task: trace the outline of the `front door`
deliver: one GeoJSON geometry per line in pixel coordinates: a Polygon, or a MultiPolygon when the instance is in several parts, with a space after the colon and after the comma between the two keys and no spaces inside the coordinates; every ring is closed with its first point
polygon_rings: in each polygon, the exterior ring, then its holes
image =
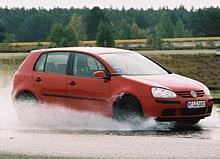
{"type": "Polygon", "coordinates": [[[37,94],[38,98],[43,102],[49,103],[66,105],[67,103],[66,97],[67,95],[67,84],[66,86],[68,76],[66,75],[67,69],[67,65],[70,54],[71,53],[65,52],[53,52],[49,53],[46,53],[41,55],[35,66],[35,69],[33,75],[33,80],[37,94]]]}
{"type": "Polygon", "coordinates": [[[86,54],[79,53],[75,53],[73,65],[73,74],[72,76],[68,76],[67,89],[67,93],[69,97],[69,104],[73,107],[79,110],[81,110],[97,112],[107,115],[110,113],[109,99],[110,89],[110,80],[98,79],[94,79],[92,74],[96,71],[105,71],[107,74],[107,71],[103,64],[100,63],[96,58],[86,54]]]}

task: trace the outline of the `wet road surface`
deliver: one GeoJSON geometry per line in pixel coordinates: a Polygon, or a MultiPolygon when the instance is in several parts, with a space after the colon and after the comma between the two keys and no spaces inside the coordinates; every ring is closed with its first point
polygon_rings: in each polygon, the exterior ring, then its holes
{"type": "Polygon", "coordinates": [[[127,130],[123,131],[111,130],[83,130],[36,128],[30,128],[30,127],[3,129],[0,130],[0,152],[4,153],[21,154],[47,156],[70,157],[115,158],[220,158],[220,127],[208,126],[201,122],[200,126],[190,126],[176,125],[172,123],[159,123],[152,127],[141,130],[127,130]]]}
{"type": "Polygon", "coordinates": [[[90,113],[85,113],[72,111],[59,107],[40,106],[35,104],[26,104],[21,107],[21,113],[19,120],[14,105],[10,101],[7,93],[3,92],[0,95],[1,106],[0,104],[0,158],[9,158],[12,154],[16,159],[21,154],[32,156],[47,156],[66,157],[99,158],[172,158],[220,158],[220,111],[216,108],[211,117],[201,121],[198,126],[194,126],[178,125],[174,123],[157,123],[152,119],[148,119],[139,125],[132,125],[129,123],[120,123],[109,118],[90,113]]]}

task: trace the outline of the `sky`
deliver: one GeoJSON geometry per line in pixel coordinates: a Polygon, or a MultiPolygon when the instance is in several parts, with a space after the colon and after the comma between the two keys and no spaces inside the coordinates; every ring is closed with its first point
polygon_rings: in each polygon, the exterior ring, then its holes
{"type": "Polygon", "coordinates": [[[127,9],[131,8],[131,7],[140,9],[141,8],[147,9],[153,7],[151,8],[157,9],[161,7],[166,6],[171,9],[172,9],[178,6],[183,5],[188,9],[191,9],[192,7],[196,9],[200,8],[213,6],[216,7],[216,6],[220,7],[220,0],[94,0],[43,0],[0,0],[0,7],[4,7],[3,8],[7,6],[8,8],[19,7],[31,8],[34,7],[36,8],[41,7],[49,9],[52,8],[57,7],[64,8],[68,8],[72,7],[77,8],[87,7],[91,8],[95,6],[98,6],[102,8],[107,8],[111,7],[120,9],[124,6],[127,9]]]}

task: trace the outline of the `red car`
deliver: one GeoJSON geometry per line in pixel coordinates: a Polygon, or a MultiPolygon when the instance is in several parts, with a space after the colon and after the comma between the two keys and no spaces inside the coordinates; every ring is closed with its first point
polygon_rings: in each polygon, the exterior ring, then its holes
{"type": "Polygon", "coordinates": [[[203,84],[197,81],[172,73],[154,61],[135,52],[121,49],[109,48],[87,47],[75,47],[71,48],[61,48],[32,51],[16,72],[13,78],[13,83],[12,98],[18,100],[33,100],[45,103],[57,104],[83,111],[89,111],[96,112],[119,119],[126,119],[132,116],[137,116],[146,117],[153,116],[159,121],[177,121],[195,124],[201,119],[211,115],[213,104],[213,99],[208,88],[203,84]]]}

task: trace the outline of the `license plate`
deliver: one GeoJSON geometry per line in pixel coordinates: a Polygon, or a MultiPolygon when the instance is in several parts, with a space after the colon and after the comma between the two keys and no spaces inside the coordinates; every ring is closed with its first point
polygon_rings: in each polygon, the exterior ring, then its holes
{"type": "Polygon", "coordinates": [[[204,101],[190,101],[186,103],[186,107],[189,109],[202,108],[206,107],[206,102],[204,101]]]}

